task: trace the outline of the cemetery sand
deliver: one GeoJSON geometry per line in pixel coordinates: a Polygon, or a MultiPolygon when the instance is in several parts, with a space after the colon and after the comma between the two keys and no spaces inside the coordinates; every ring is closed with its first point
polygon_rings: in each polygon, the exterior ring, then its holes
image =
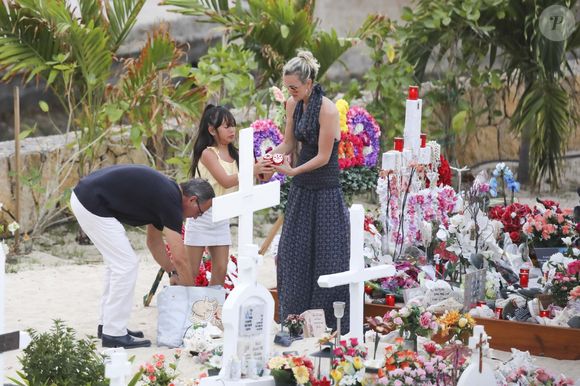
{"type": "MultiPolygon", "coordinates": [[[[29,255],[20,258],[16,265],[8,265],[6,279],[6,331],[33,328],[39,332],[49,331],[55,319],[60,319],[77,331],[77,337],[96,336],[96,330],[104,267],[100,255],[93,246],[80,246],[74,240],[76,232],[69,227],[53,230],[42,237],[29,255]]],[[[149,307],[143,307],[143,297],[149,290],[159,268],[145,246],[145,233],[139,229],[130,229],[128,234],[141,260],[129,328],[143,330],[146,337],[152,340],[152,347],[128,350],[128,355],[134,355],[133,370],[137,371],[139,366],[151,360],[154,354],[161,353],[171,358],[174,350],[156,346],[157,310],[155,297],[149,307]]],[[[545,368],[556,374],[562,373],[575,380],[580,386],[580,361],[567,361],[536,357],[535,364],[545,368]]],[[[275,264],[271,247],[258,271],[258,280],[268,289],[276,286],[275,264]]],[[[195,365],[191,356],[184,352],[179,363],[180,381],[187,381],[197,376],[201,370],[200,365],[195,365]]],[[[315,351],[317,346],[315,338],[295,342],[288,348],[276,345],[271,346],[274,354],[291,349],[303,353],[315,351]]],[[[261,245],[275,219],[262,215],[262,221],[255,221],[255,243],[261,245]]],[[[22,352],[15,351],[4,354],[5,376],[15,377],[20,365],[17,358],[22,352]]],[[[579,204],[575,193],[546,198],[557,198],[565,208],[579,204]]],[[[510,358],[510,353],[494,350],[493,357],[504,361],[510,358]]],[[[159,288],[169,283],[165,275],[159,288]]],[[[534,199],[529,196],[523,202],[531,203],[534,199]]],[[[234,241],[237,227],[232,227],[234,241]]],[[[362,204],[367,208],[371,206],[367,202],[362,204]]],[[[236,253],[235,246],[230,252],[236,253]]],[[[97,345],[101,350],[100,341],[97,345]]]]}

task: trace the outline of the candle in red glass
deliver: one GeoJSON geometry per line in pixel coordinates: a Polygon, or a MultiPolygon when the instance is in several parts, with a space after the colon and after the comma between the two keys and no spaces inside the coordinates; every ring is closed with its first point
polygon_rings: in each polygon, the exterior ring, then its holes
{"type": "Polygon", "coordinates": [[[502,319],[502,315],[503,309],[502,307],[496,307],[495,310],[495,314],[498,319],[502,319]]]}
{"type": "Polygon", "coordinates": [[[395,137],[394,140],[394,150],[401,152],[403,151],[404,141],[402,137],[395,137]]]}
{"type": "Polygon", "coordinates": [[[418,90],[418,86],[409,86],[409,90],[408,97],[409,100],[417,100],[419,91],[418,90]]]}
{"type": "Polygon", "coordinates": [[[391,294],[387,294],[385,299],[387,307],[388,306],[395,306],[395,296],[391,294]]]}
{"type": "Polygon", "coordinates": [[[545,317],[549,318],[550,316],[550,311],[548,310],[540,310],[539,312],[539,316],[541,317],[545,317]]]}
{"type": "Polygon", "coordinates": [[[427,135],[423,133],[420,134],[421,144],[421,148],[425,148],[426,146],[427,139],[427,135]]]}
{"type": "Polygon", "coordinates": [[[520,271],[519,277],[520,285],[522,288],[526,288],[528,287],[529,277],[529,269],[524,269],[523,267],[520,271]]]}

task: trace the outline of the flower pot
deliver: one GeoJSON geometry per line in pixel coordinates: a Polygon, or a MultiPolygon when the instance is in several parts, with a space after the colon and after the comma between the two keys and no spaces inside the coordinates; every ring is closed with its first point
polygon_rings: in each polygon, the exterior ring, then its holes
{"type": "Polygon", "coordinates": [[[275,378],[274,377],[275,386],[296,386],[297,384],[295,380],[290,382],[283,380],[279,380],[275,378]]]}
{"type": "Polygon", "coordinates": [[[550,256],[551,256],[556,253],[561,252],[565,252],[567,247],[563,246],[561,247],[534,247],[533,249],[534,251],[539,264],[541,265],[542,264],[549,260],[550,256]]]}

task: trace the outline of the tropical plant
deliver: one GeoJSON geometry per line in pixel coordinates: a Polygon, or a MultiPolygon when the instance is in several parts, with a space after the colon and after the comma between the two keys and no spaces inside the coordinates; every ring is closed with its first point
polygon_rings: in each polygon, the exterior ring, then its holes
{"type": "Polygon", "coordinates": [[[225,38],[229,43],[242,38],[244,48],[253,52],[259,68],[259,84],[264,85],[269,81],[275,85],[281,76],[281,70],[285,62],[294,56],[299,48],[309,49],[320,62],[319,79],[328,69],[353,43],[347,39],[339,39],[335,31],[326,32],[317,29],[318,20],[313,17],[315,0],[248,0],[247,6],[236,0],[231,8],[227,0],[164,0],[161,4],[175,7],[172,11],[199,17],[199,21],[220,24],[224,29],[225,38]]]}
{"type": "Polygon", "coordinates": [[[23,370],[17,373],[20,379],[11,379],[11,381],[20,386],[33,385],[57,385],[68,386],[85,385],[104,386],[109,384],[105,377],[105,367],[102,356],[97,353],[94,339],[77,339],[75,332],[72,328],[68,327],[60,320],[55,320],[50,332],[40,333],[34,330],[29,330],[32,340],[30,344],[25,348],[23,356],[19,358],[23,370]]]}
{"type": "MultiPolygon", "coordinates": [[[[568,61],[568,56],[580,47],[580,28],[576,25],[575,30],[569,38],[560,42],[547,39],[540,31],[540,16],[543,10],[557,2],[550,0],[540,0],[532,2],[523,2],[516,0],[502,0],[507,6],[504,18],[493,20],[494,28],[492,50],[501,49],[502,67],[508,77],[508,85],[513,85],[519,91],[523,86],[523,91],[514,95],[517,100],[517,106],[514,112],[511,123],[512,129],[520,135],[520,146],[518,178],[524,184],[531,183],[533,187],[541,187],[542,180],[547,176],[552,188],[558,187],[562,158],[567,148],[567,141],[578,119],[577,106],[572,102],[576,96],[575,87],[575,74],[568,61]]],[[[569,0],[557,3],[569,9],[575,9],[577,0],[569,0]]]]}
{"type": "Polygon", "coordinates": [[[174,163],[174,157],[186,157],[189,140],[191,136],[190,132],[176,129],[183,126],[191,127],[192,120],[200,115],[206,99],[205,87],[197,87],[198,82],[189,65],[183,63],[184,51],[178,47],[165,26],[161,26],[149,36],[145,45],[137,58],[124,60],[124,72],[119,81],[112,90],[107,108],[120,114],[124,121],[130,128],[130,137],[135,147],[140,148],[142,141],[148,150],[152,163],[159,169],[166,169],[165,162],[174,163]],[[168,129],[168,122],[172,123],[175,129],[168,129]],[[171,147],[174,152],[167,154],[171,147]]]}

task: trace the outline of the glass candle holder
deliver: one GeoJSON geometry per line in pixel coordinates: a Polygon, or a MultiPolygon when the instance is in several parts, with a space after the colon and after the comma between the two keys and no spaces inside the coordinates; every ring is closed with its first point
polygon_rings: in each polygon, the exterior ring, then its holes
{"type": "Polygon", "coordinates": [[[395,306],[395,296],[392,294],[387,294],[385,298],[385,302],[387,306],[395,306]]]}
{"type": "Polygon", "coordinates": [[[395,137],[394,140],[394,150],[401,152],[403,151],[404,143],[404,139],[401,137],[395,137]]]}
{"type": "Polygon", "coordinates": [[[503,311],[503,307],[496,307],[495,310],[495,314],[498,320],[499,319],[503,319],[502,315],[503,311]]]}
{"type": "Polygon", "coordinates": [[[539,316],[542,317],[550,318],[551,314],[550,316],[550,311],[548,310],[540,310],[539,312],[539,316]]]}
{"type": "Polygon", "coordinates": [[[409,86],[408,95],[408,99],[411,100],[417,100],[419,91],[418,90],[418,86],[409,86]]]}
{"type": "Polygon", "coordinates": [[[529,269],[525,269],[524,268],[520,269],[519,280],[520,285],[522,288],[526,288],[528,287],[529,279],[529,269]]]}
{"type": "Polygon", "coordinates": [[[426,146],[427,139],[427,135],[425,133],[421,133],[420,135],[421,143],[421,148],[425,148],[426,146]]]}

